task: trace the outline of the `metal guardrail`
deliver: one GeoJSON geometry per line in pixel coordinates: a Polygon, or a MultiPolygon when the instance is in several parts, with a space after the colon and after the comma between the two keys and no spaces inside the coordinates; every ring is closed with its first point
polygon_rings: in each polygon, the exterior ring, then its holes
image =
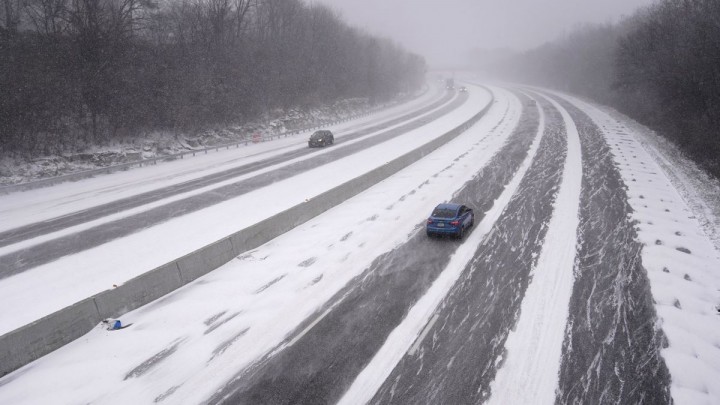
{"type": "Polygon", "coordinates": [[[338,120],[325,122],[301,129],[268,135],[264,133],[260,138],[252,139],[246,138],[229,143],[221,144],[199,149],[195,149],[178,153],[142,159],[135,161],[116,164],[100,168],[81,171],[37,180],[0,187],[0,194],[6,194],[18,191],[22,191],[49,186],[67,181],[73,181],[93,177],[100,174],[107,174],[119,171],[123,171],[135,167],[139,167],[155,165],[159,162],[183,159],[187,156],[195,156],[198,154],[206,154],[211,151],[228,150],[232,148],[265,142],[284,137],[292,136],[363,117],[371,115],[370,111],[362,114],[357,114],[338,120]]]}

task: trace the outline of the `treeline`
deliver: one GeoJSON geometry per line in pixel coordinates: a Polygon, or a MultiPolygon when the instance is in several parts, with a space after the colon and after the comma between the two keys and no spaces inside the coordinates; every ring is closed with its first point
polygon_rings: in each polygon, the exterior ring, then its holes
{"type": "Polygon", "coordinates": [[[581,27],[560,40],[512,58],[494,66],[495,70],[510,71],[514,79],[556,88],[591,98],[614,107],[672,140],[716,176],[720,178],[720,0],[664,0],[641,10],[617,24],[581,27]]]}
{"type": "Polygon", "coordinates": [[[0,153],[55,153],[87,144],[99,143],[153,129],[188,129],[241,121],[275,108],[309,107],[342,99],[360,97],[379,102],[422,85],[426,68],[423,59],[404,50],[388,40],[375,38],[348,26],[333,10],[315,3],[306,4],[303,0],[175,0],[160,4],[147,0],[1,0],[0,9],[0,153]]]}

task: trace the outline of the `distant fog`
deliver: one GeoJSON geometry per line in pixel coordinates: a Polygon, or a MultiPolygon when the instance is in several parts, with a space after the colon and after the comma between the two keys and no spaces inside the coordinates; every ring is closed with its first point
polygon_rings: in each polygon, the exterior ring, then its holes
{"type": "Polygon", "coordinates": [[[425,56],[431,67],[459,66],[465,63],[469,51],[473,49],[486,49],[509,48],[515,50],[526,50],[552,40],[581,24],[610,22],[617,21],[622,15],[630,15],[637,8],[652,4],[655,0],[522,0],[500,1],[459,0],[314,0],[329,5],[341,13],[343,18],[350,24],[364,29],[371,33],[389,37],[412,51],[425,56]]]}

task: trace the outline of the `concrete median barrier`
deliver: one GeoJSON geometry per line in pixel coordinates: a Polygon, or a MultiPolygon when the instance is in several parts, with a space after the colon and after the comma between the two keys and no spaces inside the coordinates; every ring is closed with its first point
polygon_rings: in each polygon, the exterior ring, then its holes
{"type": "Polygon", "coordinates": [[[230,238],[225,238],[202,248],[177,260],[177,265],[179,269],[183,284],[186,284],[200,277],[230,261],[240,253],[234,249],[230,238]]]}
{"type": "Polygon", "coordinates": [[[102,292],[94,297],[99,319],[114,318],[155,300],[179,288],[185,284],[180,273],[177,262],[171,262],[132,279],[116,288],[102,292]]]}
{"type": "Polygon", "coordinates": [[[58,348],[63,346],[84,335],[101,321],[93,298],[88,298],[6,334],[0,338],[0,371],[2,376],[45,355],[58,348]]]}

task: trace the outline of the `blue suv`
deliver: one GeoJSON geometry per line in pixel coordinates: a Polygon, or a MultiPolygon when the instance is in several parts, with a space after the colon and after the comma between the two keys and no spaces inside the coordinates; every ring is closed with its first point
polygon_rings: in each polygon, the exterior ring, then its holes
{"type": "Polygon", "coordinates": [[[426,224],[426,231],[428,236],[441,235],[452,235],[460,239],[464,236],[465,230],[474,225],[474,213],[468,206],[452,203],[446,203],[444,204],[439,204],[433,211],[426,224]]]}

